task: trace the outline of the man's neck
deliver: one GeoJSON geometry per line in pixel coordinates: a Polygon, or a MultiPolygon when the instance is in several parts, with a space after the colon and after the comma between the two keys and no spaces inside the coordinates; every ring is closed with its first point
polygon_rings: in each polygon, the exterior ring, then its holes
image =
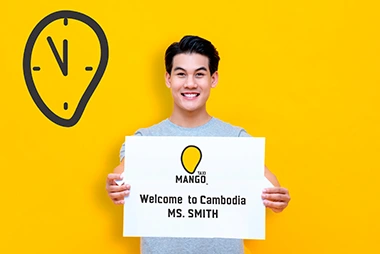
{"type": "Polygon", "coordinates": [[[172,114],[169,118],[170,121],[175,124],[182,127],[188,128],[192,128],[200,126],[206,124],[211,118],[211,117],[207,112],[206,110],[202,110],[201,112],[180,112],[177,110],[173,110],[172,114]]]}

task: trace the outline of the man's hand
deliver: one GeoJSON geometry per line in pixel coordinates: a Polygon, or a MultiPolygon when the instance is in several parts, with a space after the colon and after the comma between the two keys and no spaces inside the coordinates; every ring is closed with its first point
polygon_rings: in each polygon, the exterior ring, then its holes
{"type": "Polygon", "coordinates": [[[121,174],[124,170],[124,160],[123,160],[120,165],[115,168],[113,173],[108,174],[106,184],[106,189],[111,200],[117,205],[125,204],[124,203],[124,197],[129,195],[130,189],[130,185],[128,184],[124,184],[120,186],[116,184],[115,180],[120,180],[122,179],[121,174]]]}
{"type": "Polygon", "coordinates": [[[278,213],[282,211],[287,207],[290,200],[291,199],[289,193],[287,189],[282,187],[274,187],[272,188],[264,188],[262,196],[264,205],[268,208],[272,209],[274,212],[278,213]]]}

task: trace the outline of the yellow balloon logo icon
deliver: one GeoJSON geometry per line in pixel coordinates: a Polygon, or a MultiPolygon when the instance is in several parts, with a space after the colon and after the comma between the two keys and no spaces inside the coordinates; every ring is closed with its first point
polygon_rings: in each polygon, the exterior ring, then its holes
{"type": "Polygon", "coordinates": [[[202,154],[200,149],[198,147],[193,145],[188,145],[182,152],[181,157],[181,161],[182,165],[186,172],[188,172],[190,174],[194,174],[202,158],[202,154]]]}

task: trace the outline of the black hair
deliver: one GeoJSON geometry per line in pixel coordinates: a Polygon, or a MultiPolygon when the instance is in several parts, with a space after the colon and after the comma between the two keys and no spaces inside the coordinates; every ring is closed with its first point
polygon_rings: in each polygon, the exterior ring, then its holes
{"type": "Polygon", "coordinates": [[[173,58],[178,54],[186,53],[190,54],[193,53],[197,53],[207,57],[209,60],[209,68],[211,75],[218,70],[218,65],[220,58],[218,53],[216,49],[211,42],[207,40],[197,36],[188,36],[183,37],[179,42],[175,42],[170,45],[167,49],[165,55],[165,62],[166,70],[170,75],[173,65],[173,58]]]}

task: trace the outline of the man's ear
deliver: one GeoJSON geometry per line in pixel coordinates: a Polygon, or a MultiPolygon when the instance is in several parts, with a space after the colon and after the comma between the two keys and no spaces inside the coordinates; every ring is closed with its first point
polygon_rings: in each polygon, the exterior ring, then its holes
{"type": "Polygon", "coordinates": [[[218,82],[219,76],[218,71],[216,71],[212,74],[211,79],[211,87],[214,88],[215,88],[218,82]]]}
{"type": "Polygon", "coordinates": [[[171,88],[171,82],[170,77],[171,77],[169,73],[167,71],[165,74],[165,82],[167,87],[170,88],[171,88]]]}

